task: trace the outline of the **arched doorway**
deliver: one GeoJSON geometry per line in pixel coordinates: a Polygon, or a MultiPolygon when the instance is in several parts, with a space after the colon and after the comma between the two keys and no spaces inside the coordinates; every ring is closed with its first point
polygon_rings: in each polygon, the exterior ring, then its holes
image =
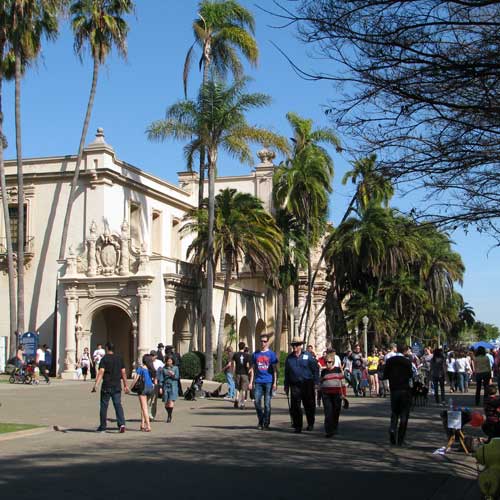
{"type": "Polygon", "coordinates": [[[182,355],[189,351],[189,346],[191,338],[191,334],[189,324],[189,320],[187,312],[184,307],[179,307],[176,311],[173,321],[173,341],[174,347],[177,352],[182,355]]]}
{"type": "Polygon", "coordinates": [[[248,320],[246,316],[245,316],[241,319],[239,329],[239,340],[240,342],[244,342],[248,346],[250,350],[254,351],[254,345],[251,344],[250,331],[250,325],[248,320]]]}
{"type": "Polygon", "coordinates": [[[132,323],[127,313],[120,308],[115,306],[109,306],[96,310],[92,316],[91,329],[91,353],[96,348],[97,344],[113,343],[115,347],[115,353],[120,354],[123,358],[127,373],[130,374],[132,370],[132,366],[134,358],[133,353],[133,348],[132,323]]]}
{"type": "MultiPolygon", "coordinates": [[[[265,333],[265,322],[261,319],[259,319],[256,324],[255,329],[255,345],[260,345],[260,335],[264,333],[265,333]]],[[[271,338],[270,343],[275,339],[271,338]]]]}

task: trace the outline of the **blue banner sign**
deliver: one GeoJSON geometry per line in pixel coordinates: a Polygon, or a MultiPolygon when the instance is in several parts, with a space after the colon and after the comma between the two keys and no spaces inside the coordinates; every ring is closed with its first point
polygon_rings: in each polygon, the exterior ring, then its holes
{"type": "Polygon", "coordinates": [[[422,356],[424,351],[422,343],[418,341],[414,341],[411,346],[412,350],[412,353],[416,354],[418,356],[422,356]]]}
{"type": "Polygon", "coordinates": [[[38,340],[39,342],[38,334],[31,332],[25,332],[21,337],[21,343],[24,347],[24,353],[26,360],[31,360],[36,358],[36,352],[38,348],[38,340]]]}

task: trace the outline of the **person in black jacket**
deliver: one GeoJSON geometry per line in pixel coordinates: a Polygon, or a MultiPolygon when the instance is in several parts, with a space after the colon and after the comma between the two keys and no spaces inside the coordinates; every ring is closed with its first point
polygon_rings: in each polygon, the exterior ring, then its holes
{"type": "Polygon", "coordinates": [[[413,377],[411,361],[406,356],[409,348],[405,345],[397,345],[397,354],[388,359],[384,369],[383,378],[389,380],[391,403],[391,418],[389,434],[391,444],[395,445],[396,443],[400,446],[404,445],[404,441],[409,417],[411,402],[411,394],[410,381],[413,377]]]}
{"type": "Polygon", "coordinates": [[[287,395],[290,393],[290,413],[296,434],[302,432],[303,422],[303,415],[301,407],[301,403],[303,404],[308,424],[306,430],[310,431],[313,430],[315,419],[315,392],[319,385],[319,367],[315,357],[308,352],[302,352],[303,340],[299,337],[293,337],[291,344],[293,352],[288,355],[285,364],[285,369],[284,388],[287,395]]]}

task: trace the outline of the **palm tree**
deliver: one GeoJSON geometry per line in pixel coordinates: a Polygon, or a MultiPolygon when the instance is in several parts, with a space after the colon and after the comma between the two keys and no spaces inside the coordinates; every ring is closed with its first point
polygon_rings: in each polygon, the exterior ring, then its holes
{"type": "Polygon", "coordinates": [[[331,184],[333,176],[333,162],[329,154],[320,144],[330,144],[340,151],[340,142],[333,130],[329,128],[318,128],[313,130],[313,121],[303,118],[294,113],[287,113],[287,119],[292,127],[294,136],[291,140],[293,147],[293,152],[291,157],[277,168],[273,180],[273,193],[275,204],[289,211],[298,220],[303,222],[305,238],[305,248],[307,267],[308,292],[299,327],[300,335],[303,320],[305,316],[304,339],[308,334],[309,313],[312,294],[312,283],[311,248],[315,246],[325,231],[328,206],[328,198],[332,189],[331,184]]]}
{"type": "MultiPolygon", "coordinates": [[[[221,263],[224,271],[224,289],[220,315],[217,348],[217,372],[221,371],[224,340],[224,327],[230,283],[233,271],[238,274],[241,261],[247,264],[254,273],[258,270],[268,276],[275,273],[281,259],[281,246],[282,236],[272,217],[263,207],[262,201],[250,194],[238,192],[234,189],[226,188],[215,197],[215,226],[214,249],[214,265],[221,263]]],[[[196,236],[188,250],[188,257],[193,253],[195,263],[201,264],[205,263],[208,232],[208,221],[204,211],[196,210],[187,215],[187,222],[182,231],[195,232],[196,236]]]]}
{"type": "Polygon", "coordinates": [[[342,184],[346,185],[349,180],[356,185],[355,200],[358,206],[358,211],[366,210],[369,204],[373,204],[387,206],[394,193],[394,189],[391,180],[376,170],[376,155],[373,154],[368,157],[361,158],[353,163],[353,169],[345,173],[342,179],[342,184]]]}
{"type": "MultiPolygon", "coordinates": [[[[199,5],[198,18],[193,21],[192,27],[195,40],[188,51],[185,60],[183,75],[184,94],[187,99],[187,86],[190,68],[193,60],[195,47],[199,46],[202,52],[199,62],[199,67],[203,72],[202,85],[208,84],[210,73],[218,78],[223,79],[229,70],[237,80],[243,77],[243,68],[237,53],[240,52],[250,64],[255,65],[258,59],[258,50],[256,42],[253,36],[255,28],[254,18],[250,12],[233,0],[225,0],[219,1],[203,0],[199,5]]],[[[201,207],[204,196],[205,149],[201,147],[199,151],[199,181],[198,206],[201,207]]]]}
{"type": "Polygon", "coordinates": [[[267,95],[257,93],[249,94],[244,92],[247,79],[242,79],[229,86],[221,82],[210,81],[202,86],[196,102],[188,100],[175,104],[166,110],[166,119],[154,122],[147,129],[148,139],[153,140],[163,140],[170,137],[189,141],[184,148],[188,163],[192,161],[194,155],[202,146],[207,150],[209,191],[208,202],[208,216],[206,264],[207,274],[206,313],[207,359],[207,372],[209,377],[213,377],[213,366],[211,328],[211,314],[213,302],[214,268],[214,244],[215,178],[219,149],[223,149],[242,163],[252,164],[252,157],[249,142],[271,145],[284,152],[289,151],[286,139],[265,129],[248,125],[244,115],[249,109],[266,106],[271,101],[267,95]]]}
{"type": "Polygon", "coordinates": [[[64,221],[59,255],[59,259],[63,259],[65,254],[72,209],[75,198],[80,168],[83,157],[83,151],[90,121],[97,86],[99,67],[103,64],[114,45],[119,55],[126,57],[127,51],[126,39],[128,32],[128,26],[123,16],[134,11],[134,5],[132,0],[77,0],[70,6],[70,13],[72,17],[72,26],[75,36],[74,47],[81,60],[84,50],[88,45],[93,61],[93,74],[91,88],[79,144],[78,155],[69,194],[67,208],[64,221]]]}
{"type": "Polygon", "coordinates": [[[25,245],[24,192],[22,153],[21,115],[21,80],[24,67],[36,58],[40,54],[42,37],[54,39],[58,32],[58,16],[65,3],[65,0],[13,0],[10,4],[10,28],[8,34],[9,40],[12,47],[15,60],[15,124],[18,196],[17,273],[17,331],[22,333],[25,329],[24,308],[24,249],[25,245]]]}
{"type": "Polygon", "coordinates": [[[14,356],[17,342],[17,325],[15,279],[14,254],[11,230],[8,199],[4,162],[3,151],[7,145],[3,132],[3,99],[2,92],[4,79],[13,78],[12,64],[9,67],[8,63],[12,58],[8,58],[10,47],[8,42],[9,26],[9,0],[2,0],[0,3],[0,182],[2,201],[2,207],[4,219],[5,234],[7,258],[7,264],[9,295],[9,317],[10,321],[9,350],[9,355],[14,356]]]}

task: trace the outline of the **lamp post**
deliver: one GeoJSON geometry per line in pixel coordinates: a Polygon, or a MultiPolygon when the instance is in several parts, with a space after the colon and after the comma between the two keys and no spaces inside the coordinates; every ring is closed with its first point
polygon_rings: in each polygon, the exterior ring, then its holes
{"type": "Polygon", "coordinates": [[[369,321],[369,320],[368,316],[364,315],[362,319],[363,326],[364,342],[364,348],[365,356],[369,355],[368,354],[368,346],[367,329],[369,321]]]}

